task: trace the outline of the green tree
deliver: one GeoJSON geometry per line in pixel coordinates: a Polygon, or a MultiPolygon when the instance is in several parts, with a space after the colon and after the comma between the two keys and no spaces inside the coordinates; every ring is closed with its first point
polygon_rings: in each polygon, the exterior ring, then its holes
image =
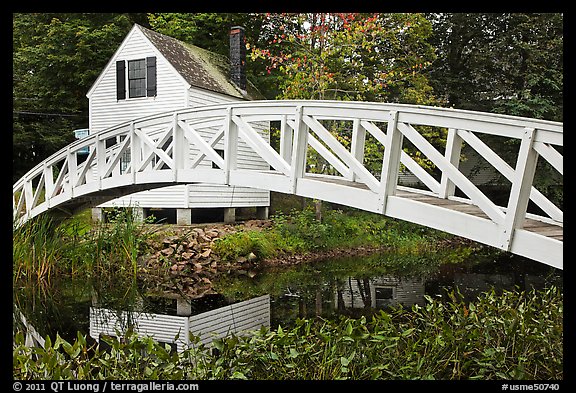
{"type": "MultiPolygon", "coordinates": [[[[430,80],[435,92],[451,107],[558,121],[563,120],[563,15],[559,13],[487,13],[428,14],[427,17],[432,23],[434,33],[430,40],[437,49],[438,58],[431,67],[430,80]]],[[[537,188],[558,205],[563,203],[563,177],[549,165],[542,163],[536,173],[535,182],[537,188]]],[[[501,138],[486,135],[481,138],[512,166],[516,165],[519,140],[508,140],[503,142],[501,138]]]]}
{"type": "Polygon", "coordinates": [[[88,90],[134,23],[147,23],[140,14],[74,13],[59,14],[43,13],[15,13],[13,17],[13,177],[14,181],[39,162],[74,140],[73,130],[88,126],[88,101],[85,95],[88,90]]]}
{"type": "Polygon", "coordinates": [[[252,59],[260,58],[269,60],[267,71],[270,75],[275,71],[283,75],[281,92],[277,98],[289,99],[294,98],[379,101],[424,104],[437,104],[425,73],[434,58],[434,48],[426,41],[432,32],[430,23],[420,14],[338,14],[282,14],[268,15],[264,25],[274,26],[275,34],[268,34],[266,46],[253,46],[252,59]]]}
{"type": "MultiPolygon", "coordinates": [[[[263,26],[275,26],[266,30],[270,32],[265,46],[252,46],[252,59],[262,59],[268,62],[266,72],[270,75],[281,75],[280,81],[281,91],[277,98],[284,99],[324,99],[392,102],[431,105],[441,104],[434,96],[425,71],[435,59],[434,48],[426,41],[432,32],[430,22],[421,14],[337,14],[269,14],[263,26]]],[[[376,175],[380,175],[383,147],[374,141],[366,141],[365,166],[376,175]]],[[[331,130],[337,139],[346,147],[350,147],[352,133],[349,125],[333,124],[331,130]]],[[[434,143],[441,144],[445,138],[445,131],[430,128],[421,129],[434,143]]],[[[313,170],[324,172],[326,168],[321,157],[312,152],[309,161],[313,170]]],[[[412,151],[414,158],[432,170],[431,164],[416,152],[412,151]]]]}
{"type": "Polygon", "coordinates": [[[438,59],[431,67],[430,79],[436,93],[447,101],[448,105],[456,108],[476,110],[552,120],[562,121],[563,99],[563,15],[558,13],[501,13],[495,14],[465,13],[429,14],[428,18],[432,23],[434,33],[430,40],[437,47],[438,59]]]}

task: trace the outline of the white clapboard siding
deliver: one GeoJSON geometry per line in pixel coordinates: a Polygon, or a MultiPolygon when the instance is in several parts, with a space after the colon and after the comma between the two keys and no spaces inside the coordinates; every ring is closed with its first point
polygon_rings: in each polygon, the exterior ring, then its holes
{"type": "Polygon", "coordinates": [[[270,203],[270,192],[245,187],[231,186],[220,186],[208,184],[199,184],[195,185],[187,185],[188,189],[188,208],[205,208],[228,207],[249,207],[268,206],[270,203]]]}
{"type": "Polygon", "coordinates": [[[187,195],[186,186],[182,185],[177,186],[171,186],[156,190],[144,191],[124,196],[99,205],[101,207],[130,207],[153,208],[185,208],[186,206],[187,195]]]}
{"type": "Polygon", "coordinates": [[[89,97],[90,117],[90,130],[92,134],[114,125],[150,114],[186,107],[187,89],[180,76],[176,74],[165,58],[160,55],[138,29],[134,29],[116,55],[104,70],[101,78],[92,90],[89,97]],[[126,60],[140,59],[150,56],[157,56],[157,97],[144,97],[116,100],[116,77],[115,64],[116,60],[126,60]]]}
{"type": "Polygon", "coordinates": [[[216,338],[222,338],[232,334],[237,335],[242,335],[259,329],[263,326],[270,327],[270,295],[264,295],[259,297],[226,306],[189,317],[158,314],[116,311],[103,308],[90,307],[90,336],[99,342],[100,335],[115,336],[124,333],[127,327],[127,319],[130,318],[134,330],[138,335],[151,337],[157,341],[167,343],[176,343],[179,351],[184,350],[190,343],[187,331],[200,338],[201,343],[208,345],[216,338]]]}
{"type": "Polygon", "coordinates": [[[228,102],[233,102],[238,101],[238,98],[233,97],[210,91],[209,90],[196,88],[193,92],[193,94],[189,94],[188,101],[188,107],[197,107],[228,102]]]}
{"type": "Polygon", "coordinates": [[[223,307],[194,316],[189,316],[189,322],[190,332],[199,337],[203,344],[209,344],[213,339],[222,338],[230,334],[239,335],[259,329],[263,326],[270,327],[270,295],[264,295],[259,297],[227,306],[223,307]]]}
{"type": "Polygon", "coordinates": [[[252,207],[269,206],[270,202],[270,192],[245,187],[233,186],[223,186],[204,183],[197,184],[171,186],[160,189],[144,191],[118,198],[100,205],[100,207],[134,207],[157,208],[211,208],[232,207],[236,208],[245,207],[252,207]]]}

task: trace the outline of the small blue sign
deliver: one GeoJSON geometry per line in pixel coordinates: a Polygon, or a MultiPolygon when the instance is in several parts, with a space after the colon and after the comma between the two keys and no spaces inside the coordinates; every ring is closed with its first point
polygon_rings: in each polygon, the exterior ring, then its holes
{"type": "MultiPolygon", "coordinates": [[[[73,131],[76,138],[77,139],[81,139],[85,137],[89,136],[89,129],[78,129],[73,131]]],[[[89,154],[89,147],[85,147],[77,151],[78,154],[89,154]]]]}

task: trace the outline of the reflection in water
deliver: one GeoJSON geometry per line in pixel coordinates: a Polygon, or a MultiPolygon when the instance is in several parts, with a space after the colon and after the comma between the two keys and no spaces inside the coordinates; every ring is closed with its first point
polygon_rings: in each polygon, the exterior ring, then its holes
{"type": "Polygon", "coordinates": [[[214,339],[224,337],[230,334],[241,335],[254,330],[258,330],[262,327],[270,327],[270,295],[265,295],[237,303],[231,304],[197,314],[189,314],[187,309],[191,309],[190,301],[180,298],[180,302],[185,310],[177,315],[164,313],[137,312],[91,307],[90,312],[90,336],[98,342],[102,336],[124,336],[127,331],[131,330],[141,336],[153,337],[156,341],[171,345],[173,349],[181,351],[193,344],[190,339],[190,333],[198,337],[201,343],[205,345],[210,344],[214,339]]]}
{"type": "MultiPolygon", "coordinates": [[[[485,258],[478,255],[461,259],[455,264],[453,254],[444,255],[432,253],[425,255],[385,255],[324,261],[281,270],[261,271],[254,277],[241,276],[235,277],[227,276],[220,294],[192,300],[147,295],[134,281],[127,290],[126,284],[113,286],[110,282],[102,283],[55,282],[53,288],[43,291],[44,295],[15,287],[15,302],[28,320],[43,336],[58,333],[66,339],[74,340],[77,331],[87,335],[95,322],[89,319],[96,309],[113,310],[117,313],[134,313],[148,316],[155,314],[187,319],[189,325],[190,319],[250,299],[269,295],[265,325],[272,327],[289,324],[299,317],[304,318],[320,315],[331,319],[340,315],[354,316],[369,315],[377,310],[398,306],[425,305],[427,295],[440,300],[446,298],[447,291],[458,291],[465,301],[471,301],[481,293],[490,290],[528,290],[553,285],[562,287],[562,271],[519,257],[506,254],[485,258]]],[[[223,326],[224,331],[230,330],[232,325],[223,326]]],[[[98,339],[99,333],[94,331],[93,338],[98,339]]],[[[111,316],[104,324],[113,322],[111,316]]]]}
{"type": "Polygon", "coordinates": [[[440,264],[433,272],[426,271],[415,274],[396,272],[375,275],[365,274],[347,275],[341,271],[329,268],[334,261],[315,265],[317,276],[306,285],[301,285],[298,274],[294,281],[287,283],[289,289],[277,297],[272,312],[273,324],[282,323],[298,317],[303,318],[319,315],[329,317],[340,314],[351,316],[369,315],[377,310],[398,306],[408,307],[425,305],[427,296],[440,300],[447,298],[447,293],[451,291],[458,292],[465,302],[472,301],[482,293],[494,289],[497,293],[506,290],[528,291],[553,285],[562,288],[563,272],[547,266],[524,258],[503,254],[499,258],[477,263],[440,264]],[[321,273],[326,267],[327,273],[321,273]]]}
{"type": "Polygon", "coordinates": [[[336,290],[336,299],[338,311],[348,308],[374,308],[381,309],[399,304],[406,305],[418,304],[421,305],[424,303],[425,283],[423,278],[396,277],[389,275],[361,279],[349,277],[346,284],[336,290]]]}

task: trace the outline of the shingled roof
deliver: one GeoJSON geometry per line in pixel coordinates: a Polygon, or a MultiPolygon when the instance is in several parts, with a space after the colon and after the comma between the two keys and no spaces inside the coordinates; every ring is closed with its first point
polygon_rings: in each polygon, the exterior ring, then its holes
{"type": "Polygon", "coordinates": [[[229,70],[230,62],[228,58],[193,45],[181,41],[138,25],[136,25],[142,32],[159,51],[181,75],[192,86],[235,97],[248,100],[265,99],[252,84],[248,82],[247,87],[247,91],[243,92],[230,81],[230,74],[229,70]]]}

